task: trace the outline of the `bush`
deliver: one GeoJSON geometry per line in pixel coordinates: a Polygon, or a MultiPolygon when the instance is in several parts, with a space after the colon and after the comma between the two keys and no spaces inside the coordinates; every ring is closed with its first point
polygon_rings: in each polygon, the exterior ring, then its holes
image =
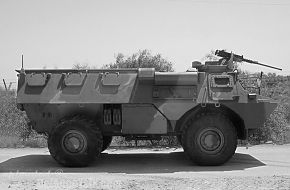
{"type": "Polygon", "coordinates": [[[13,91],[8,91],[0,90],[0,136],[6,136],[21,137],[28,132],[28,124],[27,126],[28,119],[25,113],[17,109],[16,104],[15,92],[13,91]]]}
{"type": "Polygon", "coordinates": [[[30,128],[28,124],[29,120],[25,112],[20,111],[17,107],[16,104],[15,91],[5,91],[2,89],[0,89],[0,148],[14,148],[27,146],[32,147],[42,147],[46,146],[45,138],[41,135],[38,134],[30,128]]]}
{"type": "Polygon", "coordinates": [[[282,144],[287,143],[288,139],[288,125],[287,116],[289,112],[289,111],[288,107],[284,104],[279,104],[272,114],[270,116],[266,121],[263,127],[258,129],[256,133],[250,139],[250,141],[255,142],[253,143],[271,141],[276,144],[282,144]]]}
{"type": "Polygon", "coordinates": [[[0,136],[0,148],[15,148],[22,147],[22,144],[20,138],[16,136],[0,136]]]}
{"type": "Polygon", "coordinates": [[[26,147],[35,148],[40,148],[47,147],[47,136],[36,133],[38,132],[32,131],[26,140],[24,140],[22,144],[26,147]]]}
{"type": "MultiPolygon", "coordinates": [[[[290,135],[289,137],[289,132],[290,108],[290,88],[289,77],[280,76],[276,76],[275,74],[269,73],[263,75],[263,78],[261,86],[261,96],[269,97],[279,102],[280,102],[277,107],[266,121],[263,127],[258,129],[258,130],[249,140],[255,143],[270,141],[277,144],[289,143],[290,135]]],[[[251,86],[255,85],[255,81],[251,80],[246,80],[241,83],[247,86],[249,85],[251,86]]],[[[242,73],[243,77],[247,78],[251,75],[247,73],[242,73]]]]}
{"type": "Polygon", "coordinates": [[[137,146],[146,147],[176,147],[180,146],[180,145],[176,137],[174,136],[163,136],[160,141],[158,140],[139,140],[136,142],[135,140],[127,141],[126,142],[125,137],[117,136],[115,137],[114,137],[112,141],[111,146],[115,146],[122,147],[122,146],[127,147],[133,147],[137,146]]]}

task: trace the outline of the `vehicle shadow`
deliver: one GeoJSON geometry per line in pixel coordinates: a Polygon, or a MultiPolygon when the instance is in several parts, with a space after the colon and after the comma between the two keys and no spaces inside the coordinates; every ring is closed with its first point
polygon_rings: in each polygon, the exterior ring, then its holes
{"type": "Polygon", "coordinates": [[[265,164],[250,155],[246,154],[236,153],[230,161],[221,166],[197,166],[190,161],[184,152],[173,152],[169,153],[147,153],[125,154],[102,153],[100,157],[96,159],[94,163],[87,167],[81,168],[75,168],[63,167],[59,165],[52,159],[50,155],[29,155],[12,158],[4,162],[0,163],[0,173],[13,172],[33,172],[46,173],[50,172],[53,173],[57,172],[78,173],[120,173],[133,174],[156,173],[192,172],[211,171],[229,171],[242,170],[253,167],[264,166],[265,164]]]}

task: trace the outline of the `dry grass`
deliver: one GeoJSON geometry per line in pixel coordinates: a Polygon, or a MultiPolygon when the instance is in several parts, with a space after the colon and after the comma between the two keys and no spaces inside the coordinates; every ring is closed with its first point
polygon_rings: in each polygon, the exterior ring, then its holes
{"type": "Polygon", "coordinates": [[[36,135],[38,136],[32,137],[31,136],[25,140],[23,140],[20,138],[16,136],[0,136],[0,148],[21,148],[25,147],[36,148],[42,148],[47,146],[47,141],[46,137],[41,135],[36,135]]]}
{"type": "Polygon", "coordinates": [[[41,135],[37,133],[34,130],[28,137],[25,141],[22,141],[23,146],[33,148],[38,148],[47,147],[47,137],[45,135],[41,135]]]}
{"type": "Polygon", "coordinates": [[[13,136],[0,136],[0,148],[17,148],[21,147],[21,143],[19,137],[13,136]]]}

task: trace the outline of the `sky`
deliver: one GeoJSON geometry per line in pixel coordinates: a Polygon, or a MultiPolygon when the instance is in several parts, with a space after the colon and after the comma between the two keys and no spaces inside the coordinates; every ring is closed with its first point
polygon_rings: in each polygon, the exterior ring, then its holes
{"type": "Polygon", "coordinates": [[[196,60],[200,61],[209,51],[217,49],[225,49],[263,63],[283,68],[282,72],[255,65],[242,64],[242,69],[252,72],[275,72],[281,75],[290,75],[290,2],[286,0],[145,0],[50,0],[0,0],[0,80],[5,79],[7,83],[17,81],[15,69],[21,68],[21,54],[24,54],[24,65],[25,69],[59,68],[70,68],[77,63],[86,63],[90,66],[99,68],[103,65],[114,62],[115,56],[119,53],[129,56],[143,49],[149,49],[153,55],[159,53],[165,58],[173,63],[175,71],[180,72],[187,70],[191,66],[191,62],[196,60]]]}

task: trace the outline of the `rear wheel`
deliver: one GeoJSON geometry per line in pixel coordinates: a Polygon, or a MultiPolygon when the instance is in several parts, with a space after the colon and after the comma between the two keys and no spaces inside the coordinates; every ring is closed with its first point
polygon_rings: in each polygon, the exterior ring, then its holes
{"type": "Polygon", "coordinates": [[[230,159],[235,152],[237,145],[237,133],[235,128],[231,121],[224,116],[218,113],[204,113],[193,118],[189,119],[183,132],[182,139],[182,145],[186,153],[188,154],[192,161],[199,165],[220,165],[224,163],[230,159]]]}
{"type": "Polygon", "coordinates": [[[103,144],[102,151],[106,150],[110,145],[112,141],[112,136],[103,136],[103,144]]]}
{"type": "Polygon", "coordinates": [[[71,118],[65,119],[60,121],[49,136],[48,141],[48,146],[51,156],[60,164],[65,166],[78,167],[86,166],[92,162],[101,152],[103,146],[102,135],[100,130],[97,126],[94,121],[87,118],[83,116],[76,116],[71,118]]]}

